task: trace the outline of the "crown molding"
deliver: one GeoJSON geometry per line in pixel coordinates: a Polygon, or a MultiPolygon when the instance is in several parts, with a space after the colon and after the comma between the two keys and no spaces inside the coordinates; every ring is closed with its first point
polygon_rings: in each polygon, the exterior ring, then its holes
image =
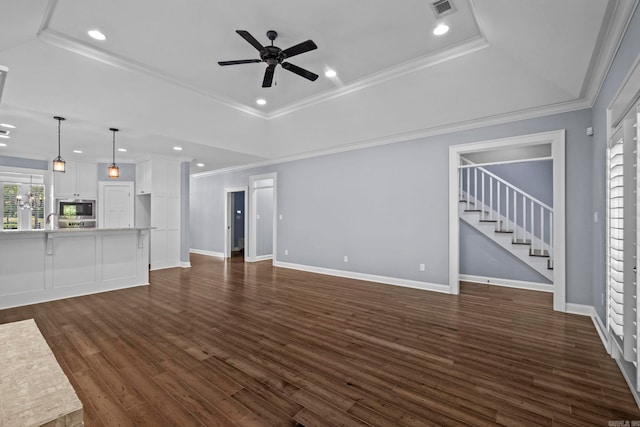
{"type": "Polygon", "coordinates": [[[490,46],[488,43],[481,35],[459,44],[386,69],[369,75],[339,88],[328,91],[309,97],[267,114],[266,119],[272,119],[286,115],[311,106],[380,84],[393,79],[469,54],[490,46]]]}
{"type": "Polygon", "coordinates": [[[315,150],[242,165],[233,166],[215,170],[192,174],[193,177],[201,177],[222,174],[306,159],[385,145],[458,132],[485,127],[558,114],[592,108],[591,101],[584,100],[571,101],[517,111],[474,119],[441,126],[436,126],[408,132],[403,132],[378,138],[354,142],[326,149],[315,150]]]}
{"type": "Polygon", "coordinates": [[[198,87],[186,83],[175,77],[130,59],[119,56],[91,46],[49,28],[43,28],[38,35],[38,39],[46,43],[69,51],[108,65],[121,69],[157,79],[210,98],[228,107],[264,119],[268,118],[263,114],[256,110],[217,95],[208,92],[198,87]]]}
{"type": "Polygon", "coordinates": [[[57,0],[49,0],[37,37],[43,42],[114,67],[154,78],[210,98],[228,107],[259,118],[269,120],[279,117],[361,90],[368,88],[422,69],[436,65],[485,48],[489,46],[481,26],[477,18],[475,3],[471,2],[471,10],[480,35],[457,44],[369,75],[338,88],[329,90],[303,99],[271,112],[266,113],[235,101],[187,83],[174,76],[131,59],[102,50],[84,42],[66,35],[50,28],[51,19],[57,4],[57,0]]]}
{"type": "Polygon", "coordinates": [[[616,2],[607,27],[604,32],[600,53],[590,71],[592,75],[582,97],[590,101],[590,106],[593,106],[603,86],[605,79],[611,68],[624,36],[629,26],[634,13],[639,3],[639,0],[628,1],[618,0],[609,0],[616,2]]]}

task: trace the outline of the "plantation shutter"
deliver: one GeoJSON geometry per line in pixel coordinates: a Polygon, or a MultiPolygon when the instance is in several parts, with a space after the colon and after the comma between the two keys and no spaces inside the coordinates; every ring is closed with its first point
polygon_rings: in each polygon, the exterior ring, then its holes
{"type": "Polygon", "coordinates": [[[607,322],[613,338],[625,360],[637,364],[637,306],[636,297],[637,293],[636,270],[637,234],[636,229],[637,217],[637,112],[634,107],[625,117],[609,142],[608,171],[608,272],[608,289],[607,322]]]}
{"type": "Polygon", "coordinates": [[[0,189],[2,190],[3,216],[3,225],[2,229],[18,229],[18,222],[17,207],[15,202],[15,198],[17,194],[18,186],[17,184],[0,183],[0,189]]]}
{"type": "Polygon", "coordinates": [[[609,267],[608,275],[609,279],[609,299],[608,303],[609,321],[609,328],[622,340],[624,335],[624,216],[624,147],[621,129],[612,137],[612,144],[609,150],[609,267]]]}

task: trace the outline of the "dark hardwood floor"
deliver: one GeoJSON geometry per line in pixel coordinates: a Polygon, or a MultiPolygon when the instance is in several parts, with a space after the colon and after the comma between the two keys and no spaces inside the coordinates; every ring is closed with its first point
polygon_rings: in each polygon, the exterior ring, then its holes
{"type": "Polygon", "coordinates": [[[550,294],[463,283],[459,297],[442,294],[274,268],[267,262],[246,265],[241,259],[224,262],[214,258],[192,255],[192,268],[151,272],[151,286],[105,293],[0,311],[0,323],[34,318],[84,405],[86,426],[148,425],[267,426],[290,425],[318,426],[539,425],[607,426],[610,420],[640,420],[640,413],[615,362],[607,355],[589,318],[553,312],[550,294]]]}

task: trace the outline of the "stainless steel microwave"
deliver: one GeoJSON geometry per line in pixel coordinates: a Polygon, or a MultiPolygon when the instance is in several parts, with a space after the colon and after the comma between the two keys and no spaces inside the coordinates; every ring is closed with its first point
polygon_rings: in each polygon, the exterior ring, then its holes
{"type": "Polygon", "coordinates": [[[58,218],[61,219],[78,221],[79,220],[96,220],[96,200],[78,199],[58,199],[56,202],[56,207],[58,218]]]}

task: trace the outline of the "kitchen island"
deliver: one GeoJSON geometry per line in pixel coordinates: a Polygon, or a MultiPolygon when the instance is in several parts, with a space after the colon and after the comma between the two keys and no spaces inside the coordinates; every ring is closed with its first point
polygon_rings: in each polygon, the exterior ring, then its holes
{"type": "Polygon", "coordinates": [[[0,309],[101,292],[149,284],[149,228],[87,229],[77,229],[0,231],[0,309]]]}

